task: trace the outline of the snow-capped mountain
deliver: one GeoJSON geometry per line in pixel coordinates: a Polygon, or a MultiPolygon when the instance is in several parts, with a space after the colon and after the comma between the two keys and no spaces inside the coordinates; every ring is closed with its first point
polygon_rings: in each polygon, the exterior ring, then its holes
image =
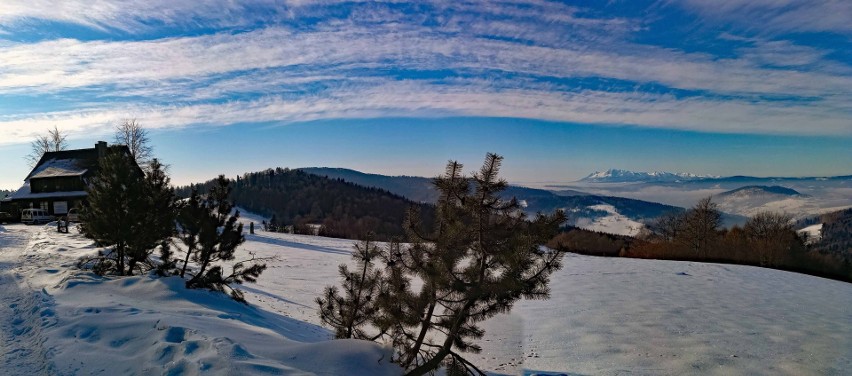
{"type": "Polygon", "coordinates": [[[706,175],[699,175],[690,173],[657,171],[651,172],[636,172],[627,170],[615,169],[611,169],[601,172],[594,172],[579,181],[584,182],[616,183],[631,182],[668,182],[687,181],[714,178],[718,178],[718,176],[706,175]]]}

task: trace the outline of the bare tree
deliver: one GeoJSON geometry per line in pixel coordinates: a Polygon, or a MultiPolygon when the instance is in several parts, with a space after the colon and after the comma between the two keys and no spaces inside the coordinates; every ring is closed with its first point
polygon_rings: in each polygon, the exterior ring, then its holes
{"type": "Polygon", "coordinates": [[[152,158],[153,152],[153,148],[150,146],[147,132],[139,123],[136,119],[125,119],[120,125],[116,126],[115,137],[115,143],[126,145],[130,150],[131,154],[139,165],[145,168],[152,158]]]}
{"type": "Polygon", "coordinates": [[[56,125],[52,130],[48,130],[47,135],[39,135],[31,144],[32,152],[25,157],[31,167],[35,166],[46,152],[60,151],[67,149],[66,134],[59,130],[56,125]]]}
{"type": "Polygon", "coordinates": [[[787,214],[783,214],[768,212],[760,212],[749,219],[744,228],[747,235],[753,243],[754,251],[758,254],[760,264],[766,266],[773,266],[777,264],[783,256],[789,251],[790,247],[797,235],[792,224],[792,217],[787,214]]]}
{"type": "Polygon", "coordinates": [[[697,255],[702,257],[706,257],[708,252],[715,244],[719,237],[718,231],[722,223],[722,217],[716,203],[712,202],[712,197],[708,197],[701,200],[692,208],[687,211],[684,218],[684,226],[680,231],[683,236],[678,236],[681,243],[689,248],[697,255]]]}
{"type": "Polygon", "coordinates": [[[649,231],[648,237],[654,239],[658,239],[666,241],[673,241],[682,234],[686,219],[686,212],[681,212],[673,211],[665,214],[648,224],[647,230],[649,231]]]}

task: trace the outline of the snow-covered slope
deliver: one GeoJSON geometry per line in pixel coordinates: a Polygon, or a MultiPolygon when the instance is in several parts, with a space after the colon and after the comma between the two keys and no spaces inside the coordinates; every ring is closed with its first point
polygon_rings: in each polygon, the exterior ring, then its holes
{"type": "MultiPolygon", "coordinates": [[[[179,280],[144,277],[105,279],[67,269],[78,255],[97,250],[79,236],[58,234],[49,228],[10,226],[0,237],[0,278],[4,278],[0,316],[5,334],[23,343],[4,342],[2,374],[163,374],[171,371],[177,374],[393,374],[399,371],[379,359],[388,359],[386,350],[374,344],[350,341],[327,341],[331,333],[319,325],[314,300],[326,285],[339,283],[336,265],[350,261],[352,240],[260,232],[247,238],[241,253],[254,252],[261,257],[276,256],[258,282],[244,287],[250,308],[213,293],[184,290],[179,280]]],[[[789,375],[842,374],[852,368],[852,285],[810,276],[753,267],[682,262],[602,258],[568,255],[564,267],[551,278],[551,300],[519,302],[510,315],[500,315],[486,322],[482,353],[467,356],[480,367],[498,376],[522,373],[615,375],[624,373],[666,375],[695,374],[756,374],[789,375]]],[[[242,219],[247,223],[261,218],[249,214],[242,219]]]]}
{"type": "MultiPolygon", "coordinates": [[[[588,230],[613,234],[622,235],[633,236],[637,235],[642,228],[644,228],[644,224],[633,220],[619,213],[613,205],[600,204],[586,207],[590,210],[607,214],[603,216],[580,217],[572,219],[571,224],[577,227],[588,230]]],[[[570,219],[573,213],[568,212],[570,219]]]]}
{"type": "Polygon", "coordinates": [[[642,182],[674,182],[696,180],[710,178],[715,178],[718,176],[690,174],[692,173],[655,171],[653,172],[639,172],[617,169],[610,169],[605,171],[597,171],[581,179],[580,182],[613,183],[642,182]]]}
{"type": "MultiPolygon", "coordinates": [[[[77,258],[97,252],[90,241],[77,234],[58,234],[53,227],[28,227],[17,225],[1,227],[0,268],[4,290],[0,318],[5,336],[1,375],[55,374],[62,375],[197,375],[256,375],[260,374],[313,375],[367,374],[399,375],[399,368],[389,363],[389,350],[373,343],[361,341],[330,341],[329,330],[258,306],[246,306],[218,293],[185,289],[183,280],[177,277],[161,278],[138,276],[122,278],[104,278],[73,268],[77,258]]],[[[266,273],[274,277],[274,268],[266,273]]]]}
{"type": "Polygon", "coordinates": [[[822,234],[821,233],[823,225],[822,223],[811,225],[798,230],[796,231],[801,235],[805,235],[808,243],[813,243],[818,242],[821,238],[822,234]]]}
{"type": "Polygon", "coordinates": [[[844,375],[852,368],[852,284],[787,272],[746,266],[567,255],[563,267],[551,280],[551,299],[542,301],[524,301],[516,305],[510,315],[496,317],[486,324],[483,351],[473,361],[488,364],[488,369],[505,374],[530,373],[581,375],[844,375]]]}

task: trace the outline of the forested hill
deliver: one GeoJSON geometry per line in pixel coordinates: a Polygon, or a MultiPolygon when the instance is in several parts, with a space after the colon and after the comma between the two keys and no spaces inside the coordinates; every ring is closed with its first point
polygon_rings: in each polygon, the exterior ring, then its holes
{"type": "Polygon", "coordinates": [[[852,261],[852,208],[843,210],[822,215],[820,219],[823,224],[821,231],[821,240],[814,247],[821,252],[838,255],[847,260],[852,261]]]}
{"type": "MultiPolygon", "coordinates": [[[[505,198],[515,197],[523,202],[529,215],[538,212],[550,213],[558,209],[563,209],[570,213],[569,217],[575,219],[583,217],[593,217],[601,214],[588,207],[597,205],[611,205],[621,214],[633,220],[639,221],[656,218],[668,212],[684,210],[682,208],[651,202],[619,197],[595,195],[579,192],[561,195],[550,191],[518,186],[509,186],[501,195],[505,198]]],[[[365,186],[383,189],[415,201],[433,203],[437,200],[438,192],[433,188],[432,179],[423,177],[401,176],[388,176],[364,173],[352,170],[339,168],[320,168],[314,167],[299,169],[309,173],[333,179],[341,179],[365,186]]]]}
{"type": "MultiPolygon", "coordinates": [[[[374,232],[379,240],[384,240],[404,234],[402,226],[407,210],[413,205],[419,207],[424,223],[431,223],[435,211],[431,205],[416,203],[382,189],[365,187],[344,181],[311,174],[298,170],[277,168],[246,174],[230,181],[233,188],[231,196],[236,205],[250,211],[270,218],[274,215],[279,224],[303,227],[307,224],[322,224],[321,235],[354,239],[364,236],[368,232],[374,232]]],[[[204,183],[176,189],[179,196],[188,198],[194,186],[201,193],[207,192],[213,180],[204,183]]]]}

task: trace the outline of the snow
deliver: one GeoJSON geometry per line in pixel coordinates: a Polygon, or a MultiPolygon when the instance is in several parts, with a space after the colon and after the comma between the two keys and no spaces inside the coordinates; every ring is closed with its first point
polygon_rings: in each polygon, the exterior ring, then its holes
{"type": "MultiPolygon", "coordinates": [[[[244,306],[216,293],[184,289],[180,279],[151,277],[103,278],[71,268],[78,256],[97,252],[90,242],[77,234],[58,234],[53,227],[12,226],[0,227],[0,322],[4,333],[0,374],[266,374],[400,374],[399,370],[386,362],[390,355],[387,348],[362,341],[330,341],[330,330],[320,327],[314,300],[325,286],[338,283],[337,265],[350,262],[353,240],[261,232],[247,236],[241,253],[255,252],[259,257],[275,257],[257,283],[243,286],[249,306],[244,306]]],[[[492,374],[677,374],[777,374],[782,375],[841,374],[852,367],[852,284],[774,270],[743,266],[567,255],[563,268],[551,280],[551,300],[518,302],[509,315],[500,315],[484,323],[483,353],[468,355],[469,359],[492,374]]],[[[258,223],[264,219],[244,212],[241,221],[258,223]]]]}
{"type": "Polygon", "coordinates": [[[676,182],[688,180],[694,180],[712,178],[717,178],[720,176],[706,175],[699,175],[690,173],[657,171],[651,172],[639,172],[617,169],[610,169],[606,171],[597,171],[580,180],[590,182],[644,182],[648,181],[663,182],[676,182]]]}
{"type": "Polygon", "coordinates": [[[220,294],[202,290],[187,290],[179,277],[157,278],[149,275],[120,278],[103,278],[73,267],[79,257],[96,253],[98,248],[73,230],[71,234],[57,234],[55,224],[41,227],[17,225],[0,227],[0,277],[4,286],[0,316],[5,337],[0,374],[114,375],[119,374],[256,374],[323,375],[355,374],[397,375],[401,371],[389,362],[389,349],[373,343],[362,341],[330,341],[331,335],[327,329],[267,310],[260,306],[246,306],[220,294]]]}
{"type": "Polygon", "coordinates": [[[668,375],[699,374],[732,375],[810,375],[847,374],[852,365],[852,284],[782,271],[745,266],[568,255],[561,270],[552,277],[551,299],[544,301],[525,301],[515,306],[510,316],[487,323],[484,351],[472,361],[489,363],[489,369],[507,374],[539,372],[592,375],[641,374],[668,375]],[[523,359],[523,367],[494,367],[511,359],[523,359]],[[507,353],[504,337],[512,341],[515,351],[507,353]],[[514,323],[508,329],[504,322],[514,323]]]}
{"type": "Polygon", "coordinates": [[[86,173],[88,169],[79,166],[79,159],[49,159],[36,167],[27,178],[27,180],[34,178],[60,177],[67,176],[80,176],[86,173]]]}
{"type": "Polygon", "coordinates": [[[606,216],[593,219],[583,218],[578,219],[575,226],[588,230],[613,234],[633,236],[637,235],[644,226],[644,224],[632,220],[618,212],[614,206],[607,204],[600,204],[587,207],[590,209],[607,212],[606,216]]]}
{"type": "Polygon", "coordinates": [[[823,225],[824,224],[820,223],[809,226],[805,227],[797,231],[797,233],[802,234],[807,234],[807,243],[813,243],[817,242],[821,239],[822,233],[821,233],[823,225]]]}

